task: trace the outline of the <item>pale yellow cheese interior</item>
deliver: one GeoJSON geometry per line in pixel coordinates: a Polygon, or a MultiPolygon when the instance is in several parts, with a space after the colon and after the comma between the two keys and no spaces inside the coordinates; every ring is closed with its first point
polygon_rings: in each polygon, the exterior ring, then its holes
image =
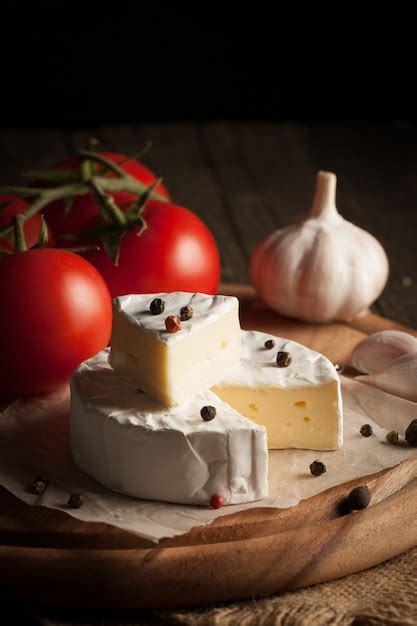
{"type": "Polygon", "coordinates": [[[139,389],[168,406],[179,404],[199,392],[208,388],[224,376],[228,371],[239,363],[241,348],[241,332],[238,319],[237,309],[233,309],[198,331],[185,335],[169,345],[157,339],[154,334],[142,330],[130,322],[126,316],[114,314],[111,352],[109,362],[114,369],[137,385],[139,389]]]}
{"type": "Polygon", "coordinates": [[[141,331],[137,327],[130,323],[127,317],[115,314],[113,318],[112,343],[109,361],[110,365],[123,376],[133,382],[138,388],[154,398],[164,401],[160,391],[166,387],[167,371],[166,367],[168,351],[164,343],[156,341],[152,334],[141,331]]]}
{"type": "Polygon", "coordinates": [[[257,388],[238,386],[214,386],[211,390],[241,414],[266,428],[269,449],[300,448],[323,450],[337,449],[341,446],[338,404],[338,386],[336,380],[322,385],[296,388],[264,387],[257,388]]]}

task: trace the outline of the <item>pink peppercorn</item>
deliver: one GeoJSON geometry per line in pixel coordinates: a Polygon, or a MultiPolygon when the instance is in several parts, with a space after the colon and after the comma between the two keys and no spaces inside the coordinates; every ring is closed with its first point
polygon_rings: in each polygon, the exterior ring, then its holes
{"type": "Polygon", "coordinates": [[[210,506],[215,509],[218,509],[224,506],[224,497],[221,495],[216,493],[211,496],[210,501],[210,506]]]}
{"type": "Polygon", "coordinates": [[[173,333],[177,332],[182,329],[181,328],[181,323],[180,319],[176,316],[170,315],[172,316],[168,316],[165,320],[165,325],[166,329],[169,333],[173,333]]]}

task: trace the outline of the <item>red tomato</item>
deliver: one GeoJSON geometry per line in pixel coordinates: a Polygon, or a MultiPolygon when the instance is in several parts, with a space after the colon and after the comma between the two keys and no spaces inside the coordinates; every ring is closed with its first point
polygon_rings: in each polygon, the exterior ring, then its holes
{"type": "MultiPolygon", "coordinates": [[[[59,239],[65,235],[80,233],[91,219],[97,216],[99,212],[94,196],[90,193],[75,199],[69,212],[66,214],[64,202],[60,201],[52,203],[45,208],[44,216],[55,238],[59,239]]],[[[122,169],[146,185],[152,184],[157,178],[148,168],[138,161],[130,159],[121,165],[122,169]]],[[[117,192],[112,194],[117,204],[126,208],[137,199],[136,195],[124,192],[117,192]]],[[[76,157],[56,164],[55,168],[62,170],[68,169],[76,171],[79,167],[79,163],[76,157]]],[[[104,157],[117,163],[121,162],[128,158],[123,154],[108,152],[98,152],[104,157]]],[[[155,190],[169,200],[169,194],[162,182],[155,190]]],[[[113,173],[108,175],[114,177],[113,173]]],[[[66,243],[65,245],[74,245],[66,243]]]]}
{"type": "MultiPolygon", "coordinates": [[[[122,239],[120,256],[118,265],[113,264],[103,249],[82,253],[98,270],[104,278],[113,297],[131,293],[148,293],[178,291],[216,293],[220,275],[220,262],[218,249],[212,234],[200,218],[190,211],[180,206],[150,200],[146,205],[144,214],[148,227],[139,237],[139,227],[133,227],[122,239]]],[[[94,226],[93,221],[88,227],[94,226]]]]}
{"type": "MultiPolygon", "coordinates": [[[[28,206],[27,202],[12,195],[0,195],[0,205],[3,205],[3,203],[8,202],[9,204],[3,208],[0,207],[0,227],[8,225],[16,214],[23,212],[28,206]]],[[[37,243],[40,234],[42,222],[40,214],[37,214],[25,222],[24,226],[24,230],[27,246],[31,247],[37,243]]],[[[0,238],[0,249],[13,250],[13,247],[6,238],[0,238]]]]}
{"type": "Polygon", "coordinates": [[[0,239],[0,253],[4,253],[8,254],[13,252],[13,248],[10,242],[5,239],[0,239]]]}
{"type": "Polygon", "coordinates": [[[112,314],[110,294],[101,276],[86,260],[69,251],[47,248],[28,251],[0,257],[0,394],[33,395],[52,391],[69,379],[74,368],[81,362],[105,347],[110,339],[112,314]]]}

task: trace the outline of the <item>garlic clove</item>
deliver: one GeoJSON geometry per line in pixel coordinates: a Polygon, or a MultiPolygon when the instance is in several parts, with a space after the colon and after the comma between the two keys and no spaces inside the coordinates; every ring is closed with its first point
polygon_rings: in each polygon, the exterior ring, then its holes
{"type": "Polygon", "coordinates": [[[417,350],[403,355],[393,360],[382,370],[374,374],[363,376],[357,376],[355,380],[371,385],[389,393],[417,403],[417,350]]]}
{"type": "Polygon", "coordinates": [[[373,374],[384,369],[393,360],[403,355],[417,350],[417,338],[410,334],[402,331],[392,330],[385,330],[370,335],[356,346],[348,360],[347,364],[359,371],[366,374],[373,374]]]}

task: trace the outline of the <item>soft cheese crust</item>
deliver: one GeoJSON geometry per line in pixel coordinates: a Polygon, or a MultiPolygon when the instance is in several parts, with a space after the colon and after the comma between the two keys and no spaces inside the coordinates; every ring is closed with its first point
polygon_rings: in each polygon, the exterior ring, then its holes
{"type": "Polygon", "coordinates": [[[142,294],[134,294],[118,297],[113,300],[114,306],[117,312],[127,317],[130,322],[138,326],[143,332],[152,333],[157,340],[169,345],[184,339],[189,335],[213,323],[223,315],[234,309],[238,309],[238,299],[231,296],[213,296],[203,293],[174,292],[170,293],[142,294]],[[165,320],[167,316],[174,315],[179,317],[181,308],[190,305],[193,309],[193,317],[182,324],[181,332],[175,333],[167,333],[165,326],[165,320]],[[162,298],[165,306],[162,314],[154,315],[149,311],[149,304],[156,298],[162,298]]]}
{"type": "Polygon", "coordinates": [[[107,349],[84,363],[75,371],[71,383],[71,446],[74,459],[79,467],[108,488],[134,497],[180,503],[207,505],[212,494],[219,493],[224,496],[226,504],[245,503],[267,496],[267,446],[265,429],[247,420],[209,391],[198,394],[179,406],[168,408],[141,392],[109,367],[107,349]],[[212,421],[204,422],[199,411],[206,405],[216,406],[217,416],[212,421]]]}
{"type": "Polygon", "coordinates": [[[315,386],[335,381],[340,385],[340,379],[334,366],[330,360],[323,355],[306,347],[294,341],[258,331],[242,331],[242,359],[240,364],[229,372],[216,386],[237,386],[258,388],[263,387],[279,386],[283,388],[315,386]],[[289,367],[277,367],[276,362],[277,351],[285,351],[290,353],[293,361],[289,367]],[[272,349],[266,349],[264,344],[268,339],[274,339],[276,346],[272,349]]]}

